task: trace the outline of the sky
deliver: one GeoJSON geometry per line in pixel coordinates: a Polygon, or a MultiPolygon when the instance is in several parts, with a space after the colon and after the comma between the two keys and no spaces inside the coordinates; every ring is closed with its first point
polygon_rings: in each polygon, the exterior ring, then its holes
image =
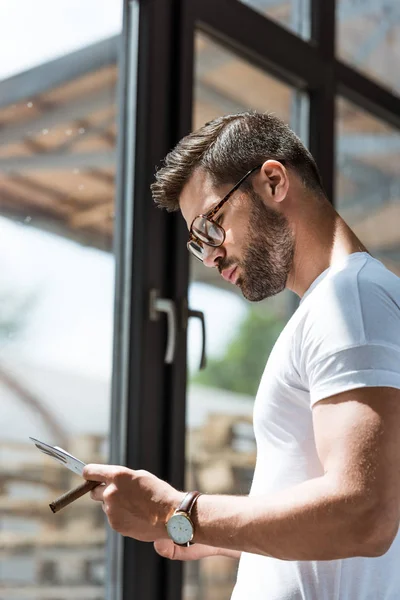
{"type": "Polygon", "coordinates": [[[0,80],[5,78],[100,40],[119,33],[122,28],[122,0],[0,0],[0,80]]]}
{"type": "MultiPolygon", "coordinates": [[[[81,246],[71,241],[35,228],[27,213],[25,223],[15,223],[0,217],[0,291],[13,297],[17,303],[25,299],[33,299],[21,330],[0,341],[0,359],[7,357],[98,377],[110,378],[112,351],[114,272],[114,259],[111,254],[81,246]]],[[[0,0],[0,80],[120,32],[122,27],[122,0],[27,0],[0,0]]],[[[245,311],[244,303],[235,295],[213,289],[206,285],[196,284],[190,288],[190,307],[206,311],[208,350],[213,355],[221,353],[245,311]]],[[[189,363],[194,370],[200,359],[201,344],[200,325],[193,320],[189,327],[189,363]]]]}

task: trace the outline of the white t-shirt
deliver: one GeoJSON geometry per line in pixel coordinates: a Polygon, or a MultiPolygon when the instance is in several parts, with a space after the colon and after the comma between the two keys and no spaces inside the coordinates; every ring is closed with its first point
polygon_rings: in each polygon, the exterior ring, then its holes
{"type": "MultiPolygon", "coordinates": [[[[316,279],[303,297],[299,307],[282,332],[271,353],[261,380],[254,407],[254,427],[257,444],[257,460],[250,495],[271,494],[324,474],[316,452],[312,420],[312,407],[318,400],[355,388],[374,386],[400,387],[400,279],[367,253],[354,253],[326,270],[316,279]]],[[[400,600],[400,534],[398,534],[389,551],[379,558],[352,558],[329,561],[286,561],[243,552],[240,562],[237,581],[232,600],[400,600]]]]}

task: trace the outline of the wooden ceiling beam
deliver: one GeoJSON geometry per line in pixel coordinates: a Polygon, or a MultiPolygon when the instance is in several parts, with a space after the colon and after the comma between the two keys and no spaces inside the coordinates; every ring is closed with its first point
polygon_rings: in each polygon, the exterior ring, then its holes
{"type": "Polygon", "coordinates": [[[73,229],[83,228],[92,226],[109,219],[113,217],[114,211],[114,205],[112,201],[104,204],[95,206],[95,207],[77,212],[70,216],[68,223],[73,229]]]}

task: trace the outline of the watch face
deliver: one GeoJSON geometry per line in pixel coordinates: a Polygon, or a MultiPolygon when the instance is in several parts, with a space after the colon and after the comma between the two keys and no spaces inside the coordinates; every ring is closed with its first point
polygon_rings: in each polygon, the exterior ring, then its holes
{"type": "Polygon", "coordinates": [[[183,514],[176,514],[171,517],[167,523],[166,527],[169,535],[174,542],[178,544],[186,544],[192,539],[193,535],[193,527],[191,522],[187,516],[183,514]]]}

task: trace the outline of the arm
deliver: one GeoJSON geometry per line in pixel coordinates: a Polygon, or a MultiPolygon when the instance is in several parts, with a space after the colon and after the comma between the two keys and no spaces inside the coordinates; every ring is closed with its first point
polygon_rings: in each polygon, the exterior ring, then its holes
{"type": "Polygon", "coordinates": [[[231,550],[222,548],[218,548],[197,543],[187,548],[178,546],[168,539],[163,539],[155,542],[154,545],[155,550],[162,556],[171,560],[181,560],[188,561],[197,560],[212,556],[222,556],[238,560],[240,559],[241,551],[231,550]]]}
{"type": "Polygon", "coordinates": [[[99,465],[87,465],[84,470],[84,478],[105,483],[91,491],[91,498],[101,502],[111,527],[122,534],[143,541],[155,541],[157,551],[164,549],[163,555],[182,560],[189,560],[217,554],[236,556],[242,551],[291,560],[329,560],[354,556],[379,556],[388,550],[398,530],[400,501],[400,389],[376,387],[355,389],[318,402],[313,409],[315,441],[324,472],[323,476],[305,482],[274,495],[253,497],[215,496],[200,495],[192,515],[196,526],[194,547],[175,549],[167,536],[165,524],[185,495],[147,471],[134,471],[121,466],[99,465]]]}
{"type": "Polygon", "coordinates": [[[400,428],[400,390],[389,388],[359,388],[319,402],[313,408],[314,427],[317,450],[324,469],[324,475],[271,496],[254,497],[200,496],[196,508],[197,527],[195,541],[201,544],[276,557],[288,560],[327,560],[357,556],[378,556],[387,551],[398,530],[400,498],[400,441],[398,432],[400,428]]]}

